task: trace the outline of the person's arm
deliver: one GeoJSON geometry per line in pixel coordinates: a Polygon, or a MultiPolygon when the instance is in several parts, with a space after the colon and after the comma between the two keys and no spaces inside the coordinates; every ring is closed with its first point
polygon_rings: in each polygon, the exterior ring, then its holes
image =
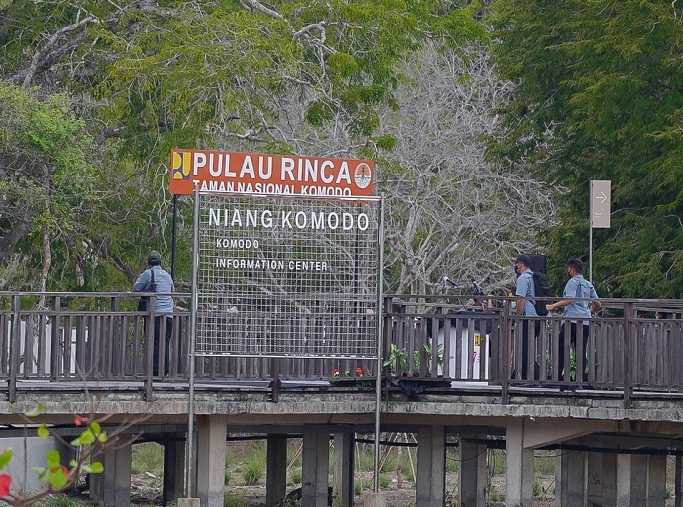
{"type": "Polygon", "coordinates": [[[546,305],[546,309],[549,311],[554,311],[559,308],[562,308],[572,303],[572,300],[568,299],[564,299],[554,303],[546,305]]]}
{"type": "Polygon", "coordinates": [[[133,292],[142,292],[148,284],[150,279],[150,274],[149,270],[145,270],[140,274],[135,283],[133,287],[133,292]]]}

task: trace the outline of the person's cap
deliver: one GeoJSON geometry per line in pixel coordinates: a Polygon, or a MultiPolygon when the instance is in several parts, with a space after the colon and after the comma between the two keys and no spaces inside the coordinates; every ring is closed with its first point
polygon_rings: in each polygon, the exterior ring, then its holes
{"type": "Polygon", "coordinates": [[[161,262],[161,255],[158,251],[154,250],[149,253],[148,257],[148,261],[149,263],[156,262],[161,262]]]}
{"type": "Polygon", "coordinates": [[[528,267],[531,266],[531,259],[529,256],[525,255],[520,255],[515,258],[515,262],[519,262],[524,264],[528,267]]]}

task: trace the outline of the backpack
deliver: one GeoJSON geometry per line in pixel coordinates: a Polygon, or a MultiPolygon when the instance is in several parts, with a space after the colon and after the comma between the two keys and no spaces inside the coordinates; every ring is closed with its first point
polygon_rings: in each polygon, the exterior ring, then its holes
{"type": "MultiPolygon", "coordinates": [[[[533,272],[533,277],[535,297],[538,298],[546,298],[551,296],[551,289],[546,276],[542,273],[533,272]]],[[[545,316],[549,313],[546,308],[547,300],[540,300],[536,299],[535,302],[534,307],[538,316],[545,316]]]]}
{"type": "MultiPolygon", "coordinates": [[[[156,292],[156,287],[155,276],[153,268],[150,268],[151,274],[151,280],[147,284],[143,290],[143,292],[156,292]]],[[[138,311],[148,311],[148,307],[149,297],[141,297],[138,304],[138,311]]]]}

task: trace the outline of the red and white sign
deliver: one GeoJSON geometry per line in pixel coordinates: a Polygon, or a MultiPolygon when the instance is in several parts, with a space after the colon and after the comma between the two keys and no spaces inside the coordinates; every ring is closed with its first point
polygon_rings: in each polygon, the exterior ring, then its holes
{"type": "Polygon", "coordinates": [[[208,150],[175,149],[171,150],[170,176],[170,190],[172,194],[191,195],[195,187],[202,191],[274,195],[296,195],[362,197],[375,196],[375,180],[374,162],[366,160],[353,160],[253,153],[228,152],[208,150]]]}

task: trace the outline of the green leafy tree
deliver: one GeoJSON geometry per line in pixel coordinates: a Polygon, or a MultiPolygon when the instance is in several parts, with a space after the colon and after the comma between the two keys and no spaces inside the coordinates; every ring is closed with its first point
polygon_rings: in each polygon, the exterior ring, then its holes
{"type": "Polygon", "coordinates": [[[680,55],[683,44],[683,8],[675,2],[628,0],[571,0],[563,3],[543,0],[497,0],[493,4],[490,18],[495,26],[497,63],[502,75],[517,83],[514,100],[505,108],[507,139],[492,146],[492,153],[506,160],[525,161],[529,170],[564,186],[569,191],[563,196],[559,216],[561,224],[548,232],[546,239],[558,283],[563,276],[562,262],[569,254],[587,258],[589,179],[609,179],[613,180],[612,229],[595,231],[595,258],[594,277],[602,293],[615,296],[680,297],[683,292],[683,65],[680,55]]]}

